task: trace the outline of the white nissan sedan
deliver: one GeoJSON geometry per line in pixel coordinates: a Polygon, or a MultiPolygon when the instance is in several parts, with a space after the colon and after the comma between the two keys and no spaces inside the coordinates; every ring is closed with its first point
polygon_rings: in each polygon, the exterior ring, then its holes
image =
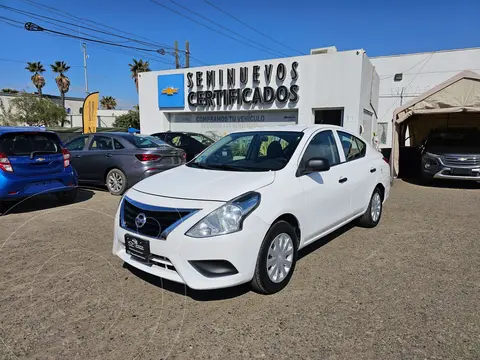
{"type": "Polygon", "coordinates": [[[297,259],[298,250],[354,220],[362,227],[375,227],[381,219],[383,204],[390,193],[390,168],[381,153],[354,134],[341,127],[326,125],[301,126],[301,125],[262,128],[231,133],[210,146],[189,163],[148,178],[136,184],[123,196],[116,214],[113,253],[132,266],[150,274],[184,284],[193,289],[212,289],[228,287],[249,282],[255,291],[266,294],[272,294],[284,288],[292,277],[297,259]]]}

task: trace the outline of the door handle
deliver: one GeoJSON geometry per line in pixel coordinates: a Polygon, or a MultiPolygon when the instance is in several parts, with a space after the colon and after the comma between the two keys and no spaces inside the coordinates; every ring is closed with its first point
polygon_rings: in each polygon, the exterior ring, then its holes
{"type": "Polygon", "coordinates": [[[105,154],[105,157],[112,157],[112,154],[105,154]]]}
{"type": "Polygon", "coordinates": [[[372,173],[376,172],[376,168],[371,168],[370,171],[370,173],[372,173]]]}
{"type": "Polygon", "coordinates": [[[345,177],[341,177],[339,180],[339,183],[344,183],[349,179],[345,177]]]}

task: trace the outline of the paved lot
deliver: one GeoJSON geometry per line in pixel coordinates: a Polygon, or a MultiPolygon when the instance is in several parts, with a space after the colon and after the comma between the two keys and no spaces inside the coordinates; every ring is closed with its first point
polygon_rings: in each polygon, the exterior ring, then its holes
{"type": "Polygon", "coordinates": [[[397,180],[379,226],[372,230],[349,228],[304,251],[291,282],[285,290],[272,296],[256,295],[244,287],[214,292],[186,292],[184,287],[145,276],[122,266],[122,262],[111,254],[112,218],[119,199],[101,191],[83,191],[79,203],[50,209],[44,199],[33,200],[0,220],[0,359],[252,359],[480,359],[480,187],[465,189],[426,188],[397,180]]]}

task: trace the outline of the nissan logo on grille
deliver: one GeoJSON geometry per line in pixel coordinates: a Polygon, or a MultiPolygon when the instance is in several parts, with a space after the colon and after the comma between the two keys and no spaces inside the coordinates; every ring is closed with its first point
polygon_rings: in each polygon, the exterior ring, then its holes
{"type": "Polygon", "coordinates": [[[143,213],[141,213],[137,215],[135,219],[135,223],[137,227],[137,228],[141,228],[146,224],[147,220],[147,218],[145,214],[143,213]]]}

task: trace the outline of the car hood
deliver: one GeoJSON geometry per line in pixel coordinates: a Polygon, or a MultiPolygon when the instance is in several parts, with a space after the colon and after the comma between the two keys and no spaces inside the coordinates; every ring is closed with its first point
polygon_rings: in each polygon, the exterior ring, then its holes
{"type": "Polygon", "coordinates": [[[440,146],[431,146],[426,149],[426,151],[433,154],[442,155],[453,155],[451,154],[460,155],[480,155],[480,146],[470,147],[465,146],[465,147],[440,146]]]}
{"type": "Polygon", "coordinates": [[[155,175],[145,179],[133,186],[134,190],[153,195],[176,198],[207,201],[228,201],[247,192],[257,190],[270,184],[274,181],[275,175],[275,171],[263,172],[244,172],[202,169],[194,168],[183,165],[155,175]]]}

